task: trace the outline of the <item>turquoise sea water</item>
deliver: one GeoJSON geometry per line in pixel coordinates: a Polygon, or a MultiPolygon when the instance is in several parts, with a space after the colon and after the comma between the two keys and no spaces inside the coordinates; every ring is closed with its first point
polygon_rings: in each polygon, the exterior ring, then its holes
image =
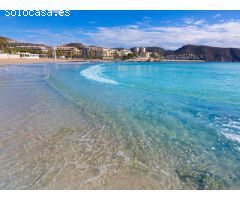
{"type": "MultiPolygon", "coordinates": [[[[116,185],[115,188],[123,188],[118,182],[124,184],[124,179],[130,178],[125,185],[128,188],[181,189],[240,189],[240,63],[179,63],[175,62],[157,63],[139,63],[117,62],[115,63],[73,63],[51,64],[40,66],[29,65],[24,67],[26,74],[41,69],[41,73],[36,73],[40,82],[50,90],[74,106],[74,110],[78,110],[86,121],[93,124],[91,131],[100,134],[94,137],[104,138],[103,145],[96,151],[88,151],[93,166],[98,165],[99,174],[86,181],[80,177],[77,181],[86,183],[86,189],[90,182],[98,188],[112,188],[108,185],[116,185]],[[115,161],[116,156],[122,161],[115,161]],[[107,159],[109,164],[103,164],[107,159]],[[97,159],[101,157],[101,162],[97,159]]],[[[73,112],[57,114],[67,119],[73,112]]],[[[67,151],[70,146],[67,145],[63,148],[67,151]]],[[[80,188],[84,188],[85,185],[77,184],[80,188]]],[[[80,131],[75,135],[81,135],[80,131]]],[[[93,145],[97,145],[96,141],[93,145]]]]}

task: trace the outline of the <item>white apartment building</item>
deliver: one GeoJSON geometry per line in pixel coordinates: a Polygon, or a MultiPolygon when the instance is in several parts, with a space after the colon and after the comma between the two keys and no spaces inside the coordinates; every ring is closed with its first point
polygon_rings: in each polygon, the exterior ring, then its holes
{"type": "Polygon", "coordinates": [[[119,57],[120,55],[120,53],[117,49],[103,48],[103,59],[106,60],[111,60],[119,57]]]}
{"type": "Polygon", "coordinates": [[[129,53],[133,53],[128,49],[123,49],[119,51],[119,55],[122,57],[129,54],[129,53]]]}

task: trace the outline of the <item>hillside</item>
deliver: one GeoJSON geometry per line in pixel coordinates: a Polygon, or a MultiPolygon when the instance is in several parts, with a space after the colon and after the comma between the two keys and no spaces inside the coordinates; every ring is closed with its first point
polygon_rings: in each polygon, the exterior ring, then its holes
{"type": "Polygon", "coordinates": [[[85,47],[82,43],[69,43],[67,44],[66,45],[66,46],[70,46],[75,47],[79,49],[81,49],[85,47]]]}
{"type": "Polygon", "coordinates": [[[11,39],[4,37],[0,36],[0,50],[2,50],[2,51],[6,49],[9,45],[15,43],[15,41],[11,39]]]}
{"type": "Polygon", "coordinates": [[[3,43],[1,42],[6,43],[15,43],[16,41],[6,37],[0,36],[0,42],[3,43]]]}
{"type": "Polygon", "coordinates": [[[224,48],[207,46],[197,45],[186,45],[173,52],[175,55],[184,54],[194,54],[206,61],[211,61],[230,62],[239,62],[240,60],[240,49],[234,48],[224,48]]]}
{"type": "Polygon", "coordinates": [[[5,53],[10,53],[23,52],[36,53],[40,54],[44,52],[46,53],[49,47],[47,45],[41,44],[27,43],[23,42],[19,42],[15,40],[10,39],[5,37],[0,36],[0,51],[1,51],[5,53]]]}
{"type": "Polygon", "coordinates": [[[164,49],[160,47],[146,47],[146,51],[149,52],[155,53],[159,53],[159,54],[164,56],[165,54],[166,56],[167,51],[164,49]]]}

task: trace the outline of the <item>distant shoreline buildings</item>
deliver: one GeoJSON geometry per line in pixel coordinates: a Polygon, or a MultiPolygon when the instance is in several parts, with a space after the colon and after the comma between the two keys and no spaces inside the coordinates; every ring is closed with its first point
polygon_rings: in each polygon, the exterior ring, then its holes
{"type": "Polygon", "coordinates": [[[2,37],[0,37],[0,58],[22,58],[27,59],[34,58],[32,59],[46,58],[69,59],[81,59],[86,60],[91,59],[110,61],[114,61],[114,60],[118,61],[122,60],[133,61],[161,61],[167,58],[171,59],[173,57],[164,57],[163,53],[155,51],[154,46],[149,49],[145,47],[134,47],[130,49],[122,48],[109,48],[94,46],[86,46],[80,43],[71,43],[52,47],[45,45],[41,44],[37,44],[18,42],[17,41],[2,37]]]}
{"type": "Polygon", "coordinates": [[[152,62],[169,61],[197,61],[230,62],[240,62],[240,49],[236,48],[226,48],[214,47],[199,45],[186,45],[174,51],[172,50],[166,50],[160,47],[134,47],[129,49],[125,48],[109,48],[94,46],[86,46],[80,43],[70,43],[62,45],[51,47],[46,45],[40,44],[24,43],[13,40],[0,36],[0,58],[7,59],[13,58],[36,59],[45,58],[68,59],[91,60],[116,61],[148,61],[152,62]]]}

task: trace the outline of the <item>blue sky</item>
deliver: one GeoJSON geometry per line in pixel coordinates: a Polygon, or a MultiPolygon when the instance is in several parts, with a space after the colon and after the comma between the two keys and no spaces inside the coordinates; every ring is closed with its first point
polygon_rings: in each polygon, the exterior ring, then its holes
{"type": "Polygon", "coordinates": [[[0,35],[12,38],[20,41],[29,42],[42,43],[50,45],[57,45],[72,42],[80,42],[87,45],[95,45],[107,47],[124,47],[128,48],[134,46],[160,46],[167,49],[175,49],[186,44],[197,44],[227,47],[236,47],[240,48],[240,11],[71,11],[71,17],[7,17],[3,15],[4,11],[0,11],[0,35]]]}

